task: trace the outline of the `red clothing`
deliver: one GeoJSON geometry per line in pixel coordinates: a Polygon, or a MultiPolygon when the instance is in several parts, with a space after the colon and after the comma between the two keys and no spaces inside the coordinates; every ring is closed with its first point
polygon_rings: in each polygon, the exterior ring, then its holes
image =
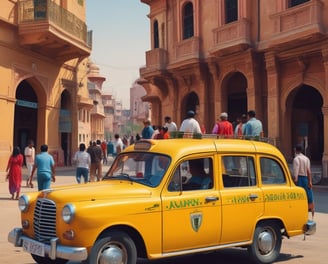
{"type": "Polygon", "coordinates": [[[106,142],[102,142],[101,144],[101,148],[103,152],[107,152],[107,143],[106,142]]]}
{"type": "Polygon", "coordinates": [[[23,156],[22,154],[18,154],[16,157],[12,156],[9,159],[7,168],[9,168],[8,176],[9,182],[9,190],[10,194],[14,194],[16,192],[20,192],[21,185],[22,179],[22,170],[23,160],[23,156]]]}
{"type": "Polygon", "coordinates": [[[233,128],[232,124],[228,121],[226,120],[224,120],[217,123],[218,128],[217,133],[217,134],[222,135],[233,135],[233,128]]]}

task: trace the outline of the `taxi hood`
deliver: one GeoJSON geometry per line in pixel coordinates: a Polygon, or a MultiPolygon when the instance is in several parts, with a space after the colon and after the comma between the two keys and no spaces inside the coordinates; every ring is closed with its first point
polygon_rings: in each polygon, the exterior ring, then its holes
{"type": "Polygon", "coordinates": [[[52,189],[44,190],[40,192],[40,196],[46,198],[53,200],[57,202],[76,202],[101,200],[114,199],[121,199],[147,198],[151,196],[152,192],[150,188],[140,184],[133,182],[117,180],[111,180],[107,181],[103,181],[94,183],[69,185],[65,186],[56,187],[52,189]]]}

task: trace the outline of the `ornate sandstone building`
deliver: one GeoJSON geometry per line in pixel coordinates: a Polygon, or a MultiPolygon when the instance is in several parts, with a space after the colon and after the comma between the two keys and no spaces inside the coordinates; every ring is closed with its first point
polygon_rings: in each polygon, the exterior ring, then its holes
{"type": "Polygon", "coordinates": [[[328,160],[328,34],[328,0],[140,0],[150,7],[151,50],[146,52],[146,66],[140,69],[142,84],[148,93],[143,99],[152,104],[152,123],[161,123],[165,115],[170,115],[179,125],[184,118],[188,109],[196,110],[198,122],[205,125],[207,132],[211,130],[220,112],[228,112],[230,121],[249,110],[255,110],[259,119],[263,122],[265,135],[275,142],[290,162],[293,157],[293,147],[299,143],[303,143],[313,163],[323,164],[323,176],[327,178],[328,160]]]}
{"type": "Polygon", "coordinates": [[[57,165],[64,165],[72,152],[76,151],[79,140],[78,135],[79,126],[85,123],[86,131],[90,131],[90,112],[93,107],[93,102],[89,97],[87,86],[87,59],[91,51],[91,33],[87,31],[87,27],[85,23],[85,0],[2,0],[0,11],[0,74],[1,78],[0,97],[1,128],[0,133],[0,172],[4,172],[9,157],[14,146],[20,146],[22,151],[30,138],[34,140],[37,153],[40,145],[46,143],[49,147],[49,153],[53,154],[57,165]]]}

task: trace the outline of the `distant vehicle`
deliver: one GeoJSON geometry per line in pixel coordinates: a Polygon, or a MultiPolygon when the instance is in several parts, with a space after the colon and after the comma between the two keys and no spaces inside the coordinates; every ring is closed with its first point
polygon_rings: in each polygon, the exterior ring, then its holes
{"type": "Polygon", "coordinates": [[[208,252],[231,247],[247,247],[251,258],[257,263],[272,263],[279,257],[283,236],[310,235],[316,232],[316,223],[308,220],[308,205],[305,191],[294,184],[284,157],[277,148],[267,143],[250,140],[205,138],[198,137],[161,140],[141,140],[128,147],[117,156],[103,181],[82,185],[63,186],[24,195],[19,199],[22,227],[13,229],[8,236],[8,241],[30,253],[35,261],[40,264],[63,263],[70,261],[84,261],[91,264],[114,263],[135,264],[138,258],[156,259],[202,252],[208,252]]]}

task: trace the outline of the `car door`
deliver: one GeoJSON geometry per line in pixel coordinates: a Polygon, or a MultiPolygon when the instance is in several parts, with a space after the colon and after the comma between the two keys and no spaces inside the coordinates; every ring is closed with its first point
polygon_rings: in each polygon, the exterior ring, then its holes
{"type": "Polygon", "coordinates": [[[199,168],[202,175],[192,175],[189,165],[196,160],[189,159],[180,162],[172,174],[171,178],[162,194],[163,216],[163,254],[167,253],[217,245],[219,241],[221,226],[221,201],[218,192],[216,188],[217,184],[214,180],[213,175],[213,157],[208,157],[204,158],[197,158],[200,162],[199,168]],[[192,176],[197,176],[194,182],[192,180],[192,176]],[[202,178],[201,182],[197,177],[202,178]],[[207,183],[202,185],[203,181],[207,183]]]}
{"type": "Polygon", "coordinates": [[[259,187],[256,170],[255,169],[255,156],[249,155],[223,155],[220,160],[221,175],[220,180],[220,190],[222,202],[222,234],[220,244],[228,244],[251,240],[254,228],[255,228],[257,219],[264,213],[264,204],[262,191],[259,187]]]}

